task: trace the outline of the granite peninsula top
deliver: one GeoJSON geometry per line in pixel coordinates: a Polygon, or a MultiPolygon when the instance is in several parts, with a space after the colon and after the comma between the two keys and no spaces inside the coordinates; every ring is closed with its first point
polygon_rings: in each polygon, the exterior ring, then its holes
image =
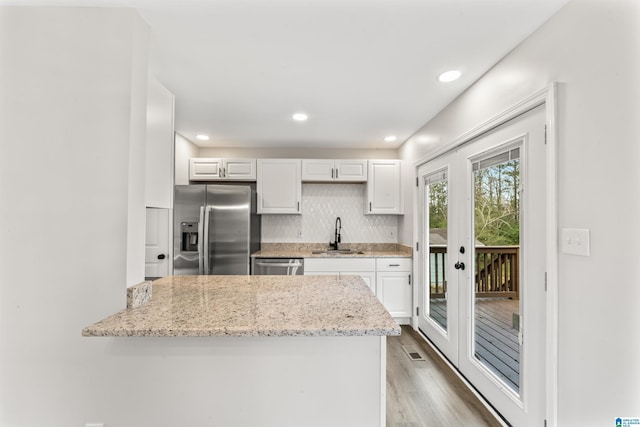
{"type": "Polygon", "coordinates": [[[412,248],[408,246],[395,243],[348,243],[339,245],[340,249],[348,249],[349,253],[328,251],[330,245],[317,243],[263,243],[260,250],[251,254],[251,257],[260,258],[374,258],[399,257],[412,258],[412,248]]]}
{"type": "Polygon", "coordinates": [[[215,276],[169,276],[152,282],[152,299],[143,305],[123,310],[83,329],[82,336],[109,336],[113,337],[136,336],[163,337],[192,336],[377,336],[400,335],[400,327],[359,276],[215,276]]]}

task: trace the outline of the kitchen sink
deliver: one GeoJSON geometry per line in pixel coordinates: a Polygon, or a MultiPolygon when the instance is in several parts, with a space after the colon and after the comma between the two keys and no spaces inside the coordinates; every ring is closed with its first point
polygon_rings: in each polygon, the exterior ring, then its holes
{"type": "Polygon", "coordinates": [[[329,255],[348,254],[364,254],[364,252],[362,251],[354,251],[350,249],[329,249],[325,250],[320,250],[312,251],[312,254],[325,254],[329,255]]]}

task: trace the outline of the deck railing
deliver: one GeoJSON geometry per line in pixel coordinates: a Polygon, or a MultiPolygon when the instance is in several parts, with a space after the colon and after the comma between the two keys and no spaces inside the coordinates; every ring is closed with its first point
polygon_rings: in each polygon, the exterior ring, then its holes
{"type": "MultiPolygon", "coordinates": [[[[519,299],[519,246],[476,246],[476,251],[474,276],[476,297],[503,297],[519,299]]],[[[443,298],[446,291],[447,281],[447,248],[442,246],[431,246],[430,251],[430,276],[431,298],[443,298]]]]}

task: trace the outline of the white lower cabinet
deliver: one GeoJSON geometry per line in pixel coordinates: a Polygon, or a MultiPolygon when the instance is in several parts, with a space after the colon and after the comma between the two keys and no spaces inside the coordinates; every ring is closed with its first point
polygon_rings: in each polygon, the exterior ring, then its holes
{"type": "Polygon", "coordinates": [[[407,258],[378,258],[376,261],[376,282],[377,296],[389,312],[394,317],[411,317],[412,313],[412,298],[411,265],[411,260],[407,258]]]}
{"type": "Polygon", "coordinates": [[[334,275],[338,277],[349,275],[357,275],[361,277],[383,304],[392,316],[396,318],[410,318],[412,313],[411,258],[406,258],[305,258],[305,275],[334,275]]]}
{"type": "Polygon", "coordinates": [[[334,275],[338,276],[355,275],[360,276],[375,294],[376,293],[375,284],[375,258],[305,258],[304,275],[334,275]]]}

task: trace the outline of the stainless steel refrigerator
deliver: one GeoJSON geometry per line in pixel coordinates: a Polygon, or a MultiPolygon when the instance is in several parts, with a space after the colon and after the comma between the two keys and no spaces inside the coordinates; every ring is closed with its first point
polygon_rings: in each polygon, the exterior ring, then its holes
{"type": "Polygon", "coordinates": [[[256,213],[256,197],[255,184],[237,185],[215,184],[217,185],[184,185],[175,187],[174,208],[174,252],[173,275],[250,275],[250,253],[260,250],[260,218],[256,213]]]}

